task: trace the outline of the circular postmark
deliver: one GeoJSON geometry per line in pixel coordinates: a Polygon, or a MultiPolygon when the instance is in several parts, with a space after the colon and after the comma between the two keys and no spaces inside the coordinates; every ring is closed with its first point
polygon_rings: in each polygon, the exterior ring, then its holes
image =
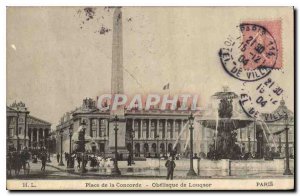
{"type": "Polygon", "coordinates": [[[251,82],[259,80],[265,77],[270,74],[272,70],[276,63],[278,52],[277,46],[275,40],[268,30],[264,27],[259,25],[253,24],[243,23],[238,26],[239,30],[239,34],[235,36],[229,36],[224,43],[224,47],[219,50],[219,56],[223,67],[226,72],[233,77],[239,80],[244,81],[251,82]]]}
{"type": "Polygon", "coordinates": [[[287,109],[282,98],[284,91],[277,83],[274,79],[268,77],[257,83],[253,83],[245,82],[242,87],[239,99],[240,104],[245,113],[250,117],[257,119],[260,119],[266,122],[273,122],[282,119],[286,114],[287,109]]]}

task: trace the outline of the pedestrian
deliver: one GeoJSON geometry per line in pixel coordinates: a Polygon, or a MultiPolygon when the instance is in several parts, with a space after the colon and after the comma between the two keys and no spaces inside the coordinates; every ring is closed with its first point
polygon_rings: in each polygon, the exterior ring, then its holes
{"type": "Polygon", "coordinates": [[[59,163],[60,159],[60,154],[58,152],[56,157],[57,159],[57,163],[59,163]]]}
{"type": "Polygon", "coordinates": [[[66,152],[64,152],[64,156],[66,163],[68,159],[68,153],[66,152]]]}
{"type": "Polygon", "coordinates": [[[78,154],[77,154],[76,158],[77,160],[77,164],[78,162],[77,167],[80,168],[81,161],[81,157],[80,156],[82,155],[78,154]]]}
{"type": "Polygon", "coordinates": [[[21,152],[20,156],[22,168],[24,169],[24,175],[26,172],[26,167],[29,157],[30,156],[28,150],[27,152],[27,148],[24,148],[21,152]]]}
{"type": "Polygon", "coordinates": [[[42,164],[41,171],[45,171],[46,162],[47,158],[47,154],[44,152],[42,152],[41,155],[41,160],[42,164]]]}
{"type": "Polygon", "coordinates": [[[167,180],[171,179],[171,180],[173,179],[173,175],[174,169],[176,166],[176,164],[175,164],[173,156],[170,156],[166,163],[165,164],[166,168],[167,166],[167,180]]]}
{"type": "Polygon", "coordinates": [[[199,157],[198,158],[197,153],[194,153],[193,159],[198,159],[199,157]]]}
{"type": "Polygon", "coordinates": [[[7,171],[8,171],[7,175],[11,176],[12,172],[11,174],[12,168],[12,163],[13,165],[12,158],[12,154],[9,150],[7,154],[6,161],[7,171]]]}
{"type": "Polygon", "coordinates": [[[130,153],[128,156],[127,163],[128,161],[128,166],[131,166],[132,164],[132,157],[130,153]]]}
{"type": "Polygon", "coordinates": [[[20,170],[22,166],[21,164],[21,160],[20,153],[19,154],[16,150],[15,152],[13,152],[12,160],[12,164],[15,171],[15,175],[19,175],[20,170]]]}

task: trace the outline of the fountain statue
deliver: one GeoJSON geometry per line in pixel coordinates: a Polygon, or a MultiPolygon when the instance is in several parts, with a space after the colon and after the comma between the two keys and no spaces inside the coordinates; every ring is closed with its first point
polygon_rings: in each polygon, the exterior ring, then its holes
{"type": "Polygon", "coordinates": [[[213,144],[209,146],[209,151],[206,158],[215,159],[239,159],[242,152],[240,147],[237,143],[237,135],[236,130],[243,128],[249,125],[253,120],[252,118],[247,116],[242,110],[238,102],[238,95],[233,92],[228,91],[228,88],[224,88],[222,92],[215,93],[212,97],[212,102],[204,113],[204,114],[198,117],[197,120],[202,126],[215,130],[214,135],[213,144]]]}

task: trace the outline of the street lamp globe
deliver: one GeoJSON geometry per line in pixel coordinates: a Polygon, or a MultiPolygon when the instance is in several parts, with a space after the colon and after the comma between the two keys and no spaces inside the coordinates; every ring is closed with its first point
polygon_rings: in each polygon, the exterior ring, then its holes
{"type": "Polygon", "coordinates": [[[83,120],[80,125],[81,125],[84,130],[86,128],[86,124],[85,120],[83,120]]]}
{"type": "Polygon", "coordinates": [[[193,125],[194,119],[194,117],[192,113],[191,113],[188,119],[189,121],[189,125],[193,125]]]}
{"type": "Polygon", "coordinates": [[[73,132],[73,124],[71,124],[69,128],[69,134],[71,135],[73,132]]]}

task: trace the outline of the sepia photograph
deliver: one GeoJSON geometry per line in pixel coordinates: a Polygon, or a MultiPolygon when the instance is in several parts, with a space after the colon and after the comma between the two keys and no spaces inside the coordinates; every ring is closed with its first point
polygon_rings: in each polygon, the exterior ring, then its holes
{"type": "Polygon", "coordinates": [[[293,7],[151,7],[107,6],[6,6],[6,189],[11,190],[295,190],[295,113],[294,18],[295,11],[293,7]]]}

